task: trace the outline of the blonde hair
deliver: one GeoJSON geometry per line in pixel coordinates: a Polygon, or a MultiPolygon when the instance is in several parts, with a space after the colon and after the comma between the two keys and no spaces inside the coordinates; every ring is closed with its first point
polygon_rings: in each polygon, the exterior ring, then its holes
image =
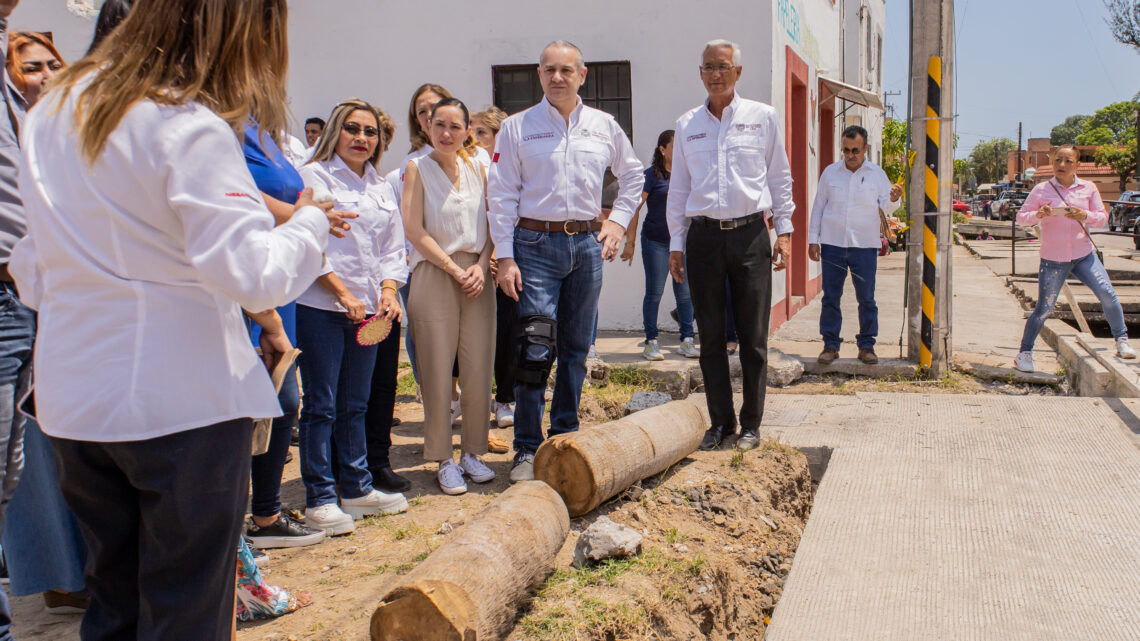
{"type": "Polygon", "coordinates": [[[416,116],[416,103],[423,94],[429,92],[435,93],[442,99],[453,98],[452,94],[441,85],[430,83],[425,83],[416,89],[412,96],[408,110],[409,136],[412,145],[409,153],[417,151],[430,143],[429,135],[422,129],[416,116]]]}
{"type": "Polygon", "coordinates": [[[6,67],[9,75],[16,86],[21,92],[27,92],[27,84],[23,69],[23,50],[27,45],[38,44],[49,50],[54,57],[66,68],[66,63],[55,47],[50,37],[44,34],[32,32],[14,32],[11,36],[8,46],[6,67]]]}
{"type": "Polygon", "coordinates": [[[76,103],[75,124],[83,154],[90,164],[101,154],[108,138],[134,104],[145,99],[161,105],[202,104],[228,123],[239,136],[251,117],[278,143],[288,121],[286,85],[288,59],[286,0],[137,0],[121,25],[87,56],[58,74],[54,82],[59,110],[64,96],[90,75],[92,81],[82,91],[76,103]]]}
{"type": "Polygon", "coordinates": [[[313,155],[308,162],[326,162],[332,159],[335,154],[335,149],[343,126],[351,115],[357,111],[365,111],[375,118],[380,135],[377,145],[368,161],[375,168],[378,164],[383,152],[387,151],[395,130],[395,124],[385,112],[360,99],[350,98],[334,107],[315,147],[313,155]]]}
{"type": "Polygon", "coordinates": [[[484,109],[471,115],[472,120],[477,120],[481,121],[489,127],[496,136],[499,133],[502,123],[508,116],[504,111],[495,106],[489,106],[484,109]]]}

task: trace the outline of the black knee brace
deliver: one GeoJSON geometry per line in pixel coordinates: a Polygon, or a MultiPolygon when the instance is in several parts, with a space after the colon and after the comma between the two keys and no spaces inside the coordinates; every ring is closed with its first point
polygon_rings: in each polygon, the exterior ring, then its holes
{"type": "Polygon", "coordinates": [[[516,379],[524,384],[545,386],[557,355],[556,340],[556,319],[543,315],[528,315],[520,318],[515,369],[516,379]]]}

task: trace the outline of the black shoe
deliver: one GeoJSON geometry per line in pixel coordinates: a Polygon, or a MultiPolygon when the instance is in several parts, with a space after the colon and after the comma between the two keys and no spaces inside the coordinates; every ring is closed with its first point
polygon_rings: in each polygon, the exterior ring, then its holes
{"type": "Polygon", "coordinates": [[[736,430],[730,426],[712,426],[706,432],[698,448],[702,451],[708,451],[716,449],[721,443],[725,436],[730,435],[736,430]]]}
{"type": "Polygon", "coordinates": [[[287,451],[287,453],[284,461],[286,464],[290,463],[293,459],[293,455],[291,451],[287,451]]]}
{"type": "Polygon", "coordinates": [[[246,538],[252,548],[259,549],[266,549],[292,547],[302,547],[317,544],[324,540],[326,532],[303,526],[282,513],[273,524],[259,528],[252,520],[246,525],[246,538]]]}
{"type": "Polygon", "coordinates": [[[299,446],[299,438],[300,440],[299,431],[299,427],[293,427],[292,430],[291,441],[291,445],[295,446],[299,446]]]}
{"type": "Polygon", "coordinates": [[[673,321],[679,323],[679,319],[678,310],[675,308],[670,311],[670,315],[673,321]]]}
{"type": "Polygon", "coordinates": [[[755,448],[759,442],[758,430],[753,428],[754,429],[743,429],[736,443],[736,448],[743,451],[749,450],[755,448]]]}
{"type": "Polygon", "coordinates": [[[371,469],[373,487],[382,491],[392,493],[400,493],[408,491],[412,485],[410,481],[394,472],[390,466],[371,469]]]}
{"type": "Polygon", "coordinates": [[[398,426],[402,423],[402,419],[398,417],[393,417],[391,422],[391,426],[394,427],[398,426]]]}

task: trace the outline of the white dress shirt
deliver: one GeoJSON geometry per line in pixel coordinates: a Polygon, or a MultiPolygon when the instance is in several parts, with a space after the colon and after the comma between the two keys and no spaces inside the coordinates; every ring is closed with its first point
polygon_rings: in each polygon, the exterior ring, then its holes
{"type": "Polygon", "coordinates": [[[316,207],[303,208],[277,228],[244,161],[241,142],[228,124],[203,105],[161,106],[143,99],[126,113],[93,166],[83,156],[74,127],[75,98],[86,85],[80,84],[56,106],[57,91],[49,93],[43,106],[29,113],[22,135],[24,160],[21,183],[30,233],[14,247],[10,266],[23,301],[40,312],[34,361],[38,417],[44,432],[54,437],[103,442],[149,439],[238,418],[280,416],[281,410],[265,367],[252,347],[241,309],[268,310],[295,299],[319,274],[329,233],[328,218],[316,207]]]}
{"type": "MultiPolygon", "coordinates": [[[[356,213],[359,217],[348,221],[351,227],[344,238],[329,238],[327,254],[328,265],[324,273],[335,272],[349,291],[363,303],[368,314],[374,314],[378,310],[383,280],[394,280],[399,287],[407,281],[408,271],[403,225],[396,199],[391,187],[370,163],[365,163],[365,175],[361,177],[348,167],[335,153],[331,161],[306,163],[299,171],[306,187],[322,186],[333,194],[335,210],[356,213]]],[[[298,304],[325,310],[347,312],[335,296],[319,283],[315,283],[296,300],[298,304]]]]}
{"type": "Polygon", "coordinates": [[[505,120],[499,133],[488,179],[489,214],[491,234],[498,258],[513,258],[513,234],[518,218],[523,217],[546,221],[593,220],[600,214],[604,172],[609,166],[618,179],[619,189],[609,220],[627,227],[639,202],[644,181],[643,168],[623,130],[610,114],[583,105],[580,99],[567,124],[560,113],[544,98],[540,103],[505,120]]]}
{"type": "Polygon", "coordinates": [[[879,166],[867,160],[854,172],[847,169],[844,161],[840,160],[828,166],[821,175],[811,213],[809,228],[809,244],[825,244],[847,248],[879,248],[881,244],[879,208],[889,215],[901,205],[900,201],[892,202],[889,195],[893,185],[879,166]]]}
{"type": "Polygon", "coordinates": [[[708,102],[682,115],[676,123],[667,210],[671,251],[684,251],[691,217],[702,216],[715,219],[731,219],[762,211],[771,211],[777,235],[790,234],[793,230],[791,219],[794,209],[791,171],[782,139],[780,122],[776,110],[769,105],[735,96],[719,120],[708,110],[708,102]]]}
{"type": "Polygon", "coordinates": [[[311,158],[313,149],[307,147],[300,139],[287,133],[283,133],[281,149],[283,155],[295,168],[299,168],[306,163],[311,158]]]}

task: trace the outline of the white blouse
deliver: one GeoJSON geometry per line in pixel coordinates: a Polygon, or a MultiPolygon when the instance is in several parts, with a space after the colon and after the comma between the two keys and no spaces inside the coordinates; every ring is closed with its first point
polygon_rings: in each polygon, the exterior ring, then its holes
{"type": "MultiPolygon", "coordinates": [[[[395,195],[389,183],[367,162],[363,178],[351,170],[338,155],[329,161],[308,163],[298,170],[306,187],[322,186],[333,193],[335,210],[359,214],[358,218],[348,220],[351,228],[343,238],[329,238],[327,253],[328,265],[323,273],[334,272],[344,283],[347,289],[363,303],[369,316],[378,310],[383,280],[394,280],[398,287],[407,281],[408,271],[403,225],[395,195]]],[[[347,312],[335,296],[318,283],[314,283],[297,300],[298,304],[325,310],[347,312]]]]}
{"type": "Polygon", "coordinates": [[[148,439],[238,418],[278,416],[281,411],[268,375],[250,342],[241,309],[266,310],[291,301],[319,275],[329,231],[327,218],[315,207],[305,207],[277,228],[245,163],[240,142],[229,125],[203,105],[162,106],[144,100],[131,107],[92,166],[81,153],[73,123],[76,97],[85,84],[62,97],[62,109],[55,109],[58,92],[49,92],[40,108],[29,113],[22,133],[24,166],[20,183],[28,220],[28,234],[13,250],[10,268],[24,302],[40,312],[34,361],[38,419],[44,432],[54,437],[102,442],[148,439]]]}
{"type": "MultiPolygon", "coordinates": [[[[460,183],[457,189],[441,167],[431,156],[427,155],[412,161],[417,167],[424,192],[423,205],[423,225],[425,230],[448,256],[458,252],[481,253],[487,241],[487,214],[482,165],[476,161],[458,160],[460,183]]],[[[425,259],[414,247],[411,256],[411,269],[425,259]]]]}

